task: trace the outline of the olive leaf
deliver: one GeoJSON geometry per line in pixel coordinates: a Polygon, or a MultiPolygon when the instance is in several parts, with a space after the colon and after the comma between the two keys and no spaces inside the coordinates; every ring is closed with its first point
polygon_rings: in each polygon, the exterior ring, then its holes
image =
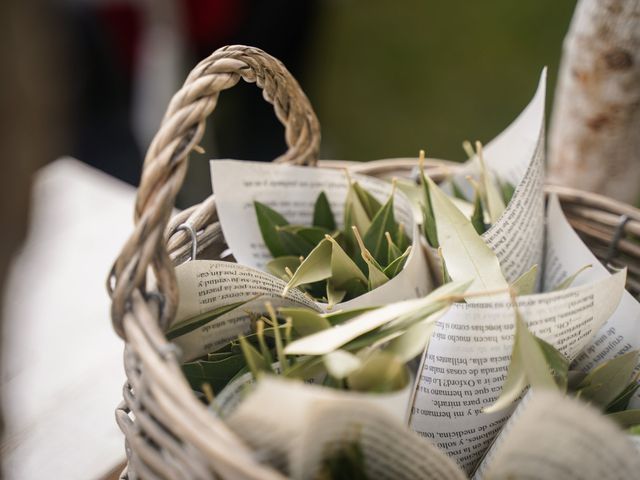
{"type": "Polygon", "coordinates": [[[282,295],[284,296],[288,293],[289,289],[305,284],[311,283],[329,278],[332,274],[333,246],[332,242],[325,239],[317,245],[301,263],[285,287],[282,295]]]}
{"type": "Polygon", "coordinates": [[[347,384],[351,390],[359,391],[383,393],[384,392],[396,391],[406,386],[410,378],[409,372],[407,367],[403,361],[392,353],[380,350],[376,350],[363,361],[361,366],[347,376],[347,384]]]}
{"type": "Polygon", "coordinates": [[[503,182],[499,182],[500,188],[502,195],[503,200],[506,205],[508,205],[512,198],[515,192],[515,186],[508,182],[504,181],[503,182]]]}
{"type": "Polygon", "coordinates": [[[535,291],[536,282],[538,270],[538,264],[534,264],[532,267],[515,280],[511,285],[512,290],[516,296],[521,296],[533,294],[535,291]]]}
{"type": "Polygon", "coordinates": [[[628,408],[629,403],[631,399],[640,386],[637,377],[615,398],[608,404],[605,410],[606,413],[613,413],[617,412],[622,411],[628,408]]]}
{"type": "Polygon", "coordinates": [[[404,253],[403,253],[392,261],[388,266],[384,268],[383,273],[389,278],[393,278],[401,272],[404,267],[411,252],[412,247],[408,246],[404,253]]]}
{"type": "Polygon", "coordinates": [[[427,177],[432,207],[437,226],[438,242],[442,249],[442,253],[449,274],[453,280],[473,278],[472,289],[481,290],[507,289],[508,285],[502,273],[498,259],[493,251],[489,248],[468,219],[463,215],[433,181],[427,177]]]}
{"type": "Polygon", "coordinates": [[[268,272],[286,282],[288,282],[291,278],[288,272],[295,272],[301,263],[301,258],[296,256],[282,256],[271,260],[265,265],[268,272]]]}
{"type": "Polygon", "coordinates": [[[341,302],[345,298],[347,291],[345,290],[337,290],[334,286],[332,279],[328,279],[326,283],[326,291],[327,305],[328,303],[327,309],[330,310],[337,304],[341,302]]]}
{"type": "Polygon", "coordinates": [[[639,353],[637,350],[628,352],[604,363],[591,370],[577,387],[576,395],[585,401],[598,405],[603,408],[606,407],[624,391],[629,384],[635,368],[638,363],[639,353]]]}
{"type": "Polygon", "coordinates": [[[288,225],[288,221],[280,214],[266,205],[254,200],[254,206],[259,227],[264,241],[267,248],[273,257],[280,257],[289,253],[282,244],[277,231],[277,227],[288,225]]]}
{"type": "Polygon", "coordinates": [[[407,329],[405,332],[389,341],[384,350],[388,352],[392,353],[403,361],[408,362],[423,352],[427,347],[436,325],[430,318],[428,321],[423,321],[416,323],[407,329]]]}
{"type": "MultiPolygon", "coordinates": [[[[556,383],[550,369],[543,345],[538,340],[529,330],[518,309],[515,305],[515,334],[511,360],[503,387],[500,396],[491,406],[483,408],[483,413],[491,413],[501,410],[510,405],[520,396],[525,387],[530,384],[532,388],[549,389],[557,389],[556,383]]],[[[559,359],[551,354],[554,364],[561,363],[559,359]]]]}
{"type": "Polygon", "coordinates": [[[349,179],[349,185],[345,201],[344,214],[345,236],[350,247],[355,247],[355,240],[349,226],[356,226],[359,231],[366,232],[369,228],[371,224],[371,220],[354,186],[356,182],[352,183],[349,179]]]}
{"type": "Polygon", "coordinates": [[[341,288],[347,285],[355,279],[357,281],[365,285],[367,284],[367,280],[362,271],[346,253],[334,238],[330,236],[326,236],[326,241],[331,242],[332,250],[330,265],[331,271],[331,278],[336,288],[341,288]]]}
{"type": "Polygon", "coordinates": [[[390,260],[388,256],[388,247],[385,234],[392,232],[396,233],[398,226],[394,214],[394,202],[395,182],[392,191],[386,203],[377,212],[373,218],[370,226],[364,235],[363,240],[364,244],[371,254],[380,265],[387,265],[390,260]]]}
{"type": "Polygon", "coordinates": [[[617,423],[621,428],[625,429],[633,427],[640,425],[640,409],[631,409],[606,415],[607,417],[617,423]]]}
{"type": "Polygon", "coordinates": [[[387,241],[387,257],[388,259],[387,266],[391,264],[396,259],[402,255],[402,251],[394,242],[389,232],[385,232],[385,237],[387,241]]]}
{"type": "Polygon", "coordinates": [[[554,378],[559,389],[566,393],[568,385],[569,360],[553,346],[542,339],[535,336],[535,338],[541,348],[545,358],[547,366],[548,366],[554,378]]]}
{"type": "Polygon", "coordinates": [[[320,227],[329,231],[334,231],[336,228],[335,218],[325,192],[323,190],[318,196],[314,205],[313,220],[313,226],[320,227]]]}
{"type": "Polygon", "coordinates": [[[185,376],[194,390],[201,391],[203,383],[208,383],[216,394],[222,390],[228,383],[246,364],[242,355],[230,355],[225,358],[219,360],[211,361],[200,360],[183,364],[182,369],[185,376]]]}
{"type": "Polygon", "coordinates": [[[420,162],[419,166],[420,180],[423,190],[422,206],[423,222],[423,229],[425,237],[430,246],[436,249],[439,245],[436,220],[434,214],[431,197],[431,185],[434,182],[427,181],[427,177],[424,173],[423,165],[424,161],[424,151],[420,150],[420,162]]]}
{"type": "Polygon", "coordinates": [[[442,249],[442,247],[438,247],[437,252],[440,263],[441,283],[441,284],[445,284],[451,282],[451,278],[449,274],[446,266],[446,262],[443,256],[442,249]]]}
{"type": "Polygon", "coordinates": [[[294,341],[285,348],[286,354],[311,355],[323,355],[339,348],[351,341],[398,318],[408,314],[417,314],[423,318],[447,307],[454,301],[453,296],[462,294],[468,287],[470,282],[452,282],[435,290],[423,298],[394,303],[362,314],[342,323],[340,328],[334,328],[311,335],[294,341]]]}
{"type": "Polygon", "coordinates": [[[421,215],[421,209],[423,194],[422,187],[413,181],[402,178],[393,178],[399,190],[404,193],[409,200],[411,204],[414,215],[418,219],[421,215]]]}
{"type": "Polygon", "coordinates": [[[254,378],[258,378],[261,372],[272,372],[271,364],[263,357],[259,351],[248,342],[246,338],[240,336],[238,339],[240,347],[247,365],[254,378]]]}
{"type": "Polygon", "coordinates": [[[358,182],[353,182],[352,186],[359,199],[365,210],[369,219],[373,219],[376,214],[382,207],[381,203],[371,194],[366,190],[362,188],[358,182]]]}
{"type": "Polygon", "coordinates": [[[354,225],[352,228],[358,245],[361,252],[361,256],[367,265],[368,271],[368,287],[370,291],[386,283],[389,279],[384,273],[382,268],[366,247],[356,227],[354,225]]]}
{"type": "Polygon", "coordinates": [[[291,318],[292,322],[292,327],[299,336],[306,336],[324,330],[331,328],[332,324],[320,314],[308,308],[296,307],[282,307],[277,310],[284,318],[291,318]]]}
{"type": "Polygon", "coordinates": [[[329,375],[337,379],[343,379],[362,366],[362,361],[355,355],[344,350],[337,350],[322,356],[322,360],[329,375]]]}
{"type": "MultiPolygon", "coordinates": [[[[307,256],[313,249],[316,246],[317,242],[312,242],[299,234],[303,227],[289,225],[282,227],[276,227],[276,231],[282,247],[290,254],[296,256],[307,256]]],[[[326,233],[322,232],[322,236],[326,233]]]]}
{"type": "Polygon", "coordinates": [[[502,193],[498,187],[491,173],[487,168],[484,159],[482,145],[480,142],[476,142],[476,152],[480,167],[480,175],[482,186],[482,190],[486,200],[487,208],[492,224],[495,224],[506,208],[505,204],[503,200],[502,193]]]}
{"type": "Polygon", "coordinates": [[[584,266],[579,269],[574,273],[570,275],[554,287],[553,287],[552,291],[558,291],[563,290],[569,288],[580,274],[587,269],[592,268],[592,264],[589,264],[584,266]]]}
{"type": "Polygon", "coordinates": [[[464,193],[456,181],[452,178],[449,179],[449,180],[454,198],[456,198],[460,200],[467,201],[467,199],[464,193]]]}
{"type": "Polygon", "coordinates": [[[485,215],[481,200],[480,195],[476,192],[474,203],[474,208],[473,212],[471,216],[471,222],[474,228],[479,235],[482,235],[486,230],[486,226],[484,222],[484,215],[485,215]]]}

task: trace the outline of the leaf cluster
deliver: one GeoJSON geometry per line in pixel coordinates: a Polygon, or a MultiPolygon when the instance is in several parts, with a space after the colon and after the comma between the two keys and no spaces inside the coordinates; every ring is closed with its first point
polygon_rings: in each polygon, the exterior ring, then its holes
{"type": "Polygon", "coordinates": [[[411,379],[407,362],[421,354],[428,343],[438,315],[463,294],[469,284],[449,283],[424,298],[397,303],[377,308],[371,307],[331,312],[322,314],[303,307],[285,307],[275,310],[267,303],[268,315],[256,315],[252,322],[252,333],[232,341],[224,347],[202,359],[184,364],[182,368],[192,388],[203,393],[207,384],[216,395],[231,381],[249,371],[255,379],[266,374],[275,374],[307,381],[321,381],[325,385],[335,388],[378,393],[396,391],[405,387],[411,379]]]}
{"type": "Polygon", "coordinates": [[[410,242],[403,225],[396,221],[394,210],[395,187],[386,202],[382,204],[358,183],[350,180],[344,207],[343,228],[339,228],[325,192],[319,193],[314,205],[313,221],[311,226],[290,224],[282,215],[265,204],[255,201],[254,205],[259,227],[266,246],[274,258],[267,265],[268,271],[288,283],[284,295],[291,288],[299,288],[311,296],[314,300],[328,303],[330,308],[337,303],[355,298],[384,284],[402,271],[410,252],[410,242]]]}

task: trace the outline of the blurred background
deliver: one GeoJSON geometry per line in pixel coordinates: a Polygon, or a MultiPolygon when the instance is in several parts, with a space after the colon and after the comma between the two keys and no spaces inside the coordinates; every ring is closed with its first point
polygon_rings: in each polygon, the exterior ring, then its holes
{"type": "MultiPolygon", "coordinates": [[[[464,157],[460,144],[465,139],[488,141],[514,118],[531,96],[542,66],[549,66],[549,91],[553,93],[564,34],[567,30],[575,2],[546,0],[477,2],[421,0],[388,1],[338,0],[66,0],[43,4],[32,13],[48,23],[41,39],[22,29],[13,45],[19,45],[14,53],[20,55],[30,42],[53,41],[51,55],[58,55],[50,73],[57,76],[54,95],[65,98],[66,117],[56,116],[54,122],[69,121],[56,154],[69,154],[133,185],[138,181],[142,158],[169,100],[194,64],[221,46],[236,43],[258,46],[282,60],[298,79],[317,111],[323,131],[322,158],[362,160],[415,155],[424,147],[430,156],[458,160],[464,157]]],[[[285,150],[282,129],[255,86],[241,85],[224,93],[208,129],[205,145],[208,157],[270,160],[285,150]]],[[[180,202],[182,207],[200,200],[210,191],[206,161],[194,163],[180,202]]],[[[7,2],[26,11],[28,2],[7,2]]]]}
{"type": "MultiPolygon", "coordinates": [[[[123,440],[112,417],[123,384],[122,341],[111,330],[103,278],[131,230],[134,196],[146,148],[158,127],[169,100],[193,66],[220,46],[239,43],[256,46],[281,59],[303,86],[319,116],[323,137],[321,159],[362,160],[414,156],[423,147],[431,157],[463,160],[462,140],[488,141],[510,123],[532,97],[542,67],[549,66],[548,108],[552,103],[563,39],[576,2],[559,0],[495,0],[491,2],[416,0],[393,1],[373,0],[1,0],[0,5],[0,173],[0,218],[4,225],[0,239],[0,286],[5,293],[3,303],[2,392],[6,423],[2,460],[7,478],[100,478],[124,460],[123,440]]],[[[223,93],[203,141],[205,155],[195,155],[177,206],[183,208],[205,198],[211,192],[207,158],[233,158],[269,161],[285,150],[283,129],[255,86],[242,83],[223,93]]]]}

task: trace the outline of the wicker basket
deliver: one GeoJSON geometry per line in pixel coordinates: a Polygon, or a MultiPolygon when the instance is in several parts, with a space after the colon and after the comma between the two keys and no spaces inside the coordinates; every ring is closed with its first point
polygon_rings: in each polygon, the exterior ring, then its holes
{"type": "MultiPolygon", "coordinates": [[[[241,46],[220,49],[196,66],[172,100],[160,128],[147,153],[135,208],[135,228],[109,274],[108,289],[112,299],[112,317],[114,329],[125,340],[124,363],[127,379],[123,391],[123,401],[116,410],[117,422],[124,434],[128,464],[120,478],[169,479],[207,479],[220,477],[234,479],[283,479],[281,474],[257,461],[246,446],[196,398],[182,373],[177,351],[166,339],[163,333],[175,313],[178,300],[174,267],[190,256],[190,236],[179,227],[185,223],[197,234],[198,255],[202,258],[216,258],[226,247],[219,224],[213,197],[170,218],[175,198],[185,176],[188,155],[198,144],[204,132],[206,118],[215,109],[219,92],[235,85],[240,79],[257,84],[263,91],[264,98],[274,105],[276,115],[284,125],[288,151],[275,161],[312,165],[316,163],[320,138],[319,124],[308,100],[295,80],[280,62],[258,49],[241,46]],[[151,292],[147,286],[147,276],[152,271],[156,288],[151,292]]],[[[547,187],[558,194],[572,223],[600,257],[609,261],[616,260],[629,266],[629,287],[636,293],[640,284],[640,246],[622,237],[623,228],[634,236],[640,234],[640,210],[600,196],[558,187],[547,187]]],[[[411,175],[416,160],[396,159],[357,164],[341,162],[322,162],[325,167],[351,167],[356,171],[381,177],[411,175]]],[[[434,160],[426,163],[429,174],[440,178],[455,168],[455,164],[434,160]]]]}

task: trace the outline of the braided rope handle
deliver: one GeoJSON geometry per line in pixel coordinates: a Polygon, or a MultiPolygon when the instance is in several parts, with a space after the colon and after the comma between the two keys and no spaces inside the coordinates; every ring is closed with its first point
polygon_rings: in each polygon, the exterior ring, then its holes
{"type": "Polygon", "coordinates": [[[259,49],[245,46],[228,46],[216,51],[192,70],[181,89],[172,98],[159,129],[146,154],[135,206],[135,228],[116,260],[109,275],[107,287],[112,300],[112,320],[115,331],[124,338],[122,322],[135,289],[145,292],[147,268],[151,267],[156,278],[158,291],[162,295],[163,303],[161,327],[166,327],[175,314],[178,298],[175,273],[162,236],[173,209],[176,196],[184,180],[188,164],[188,155],[200,141],[204,132],[206,119],[215,108],[220,92],[236,85],[241,78],[250,83],[255,82],[263,91],[263,98],[273,105],[277,117],[285,127],[285,139],[289,150],[274,161],[315,165],[319,151],[320,135],[319,123],[310,103],[297,82],[281,62],[259,49]]]}

